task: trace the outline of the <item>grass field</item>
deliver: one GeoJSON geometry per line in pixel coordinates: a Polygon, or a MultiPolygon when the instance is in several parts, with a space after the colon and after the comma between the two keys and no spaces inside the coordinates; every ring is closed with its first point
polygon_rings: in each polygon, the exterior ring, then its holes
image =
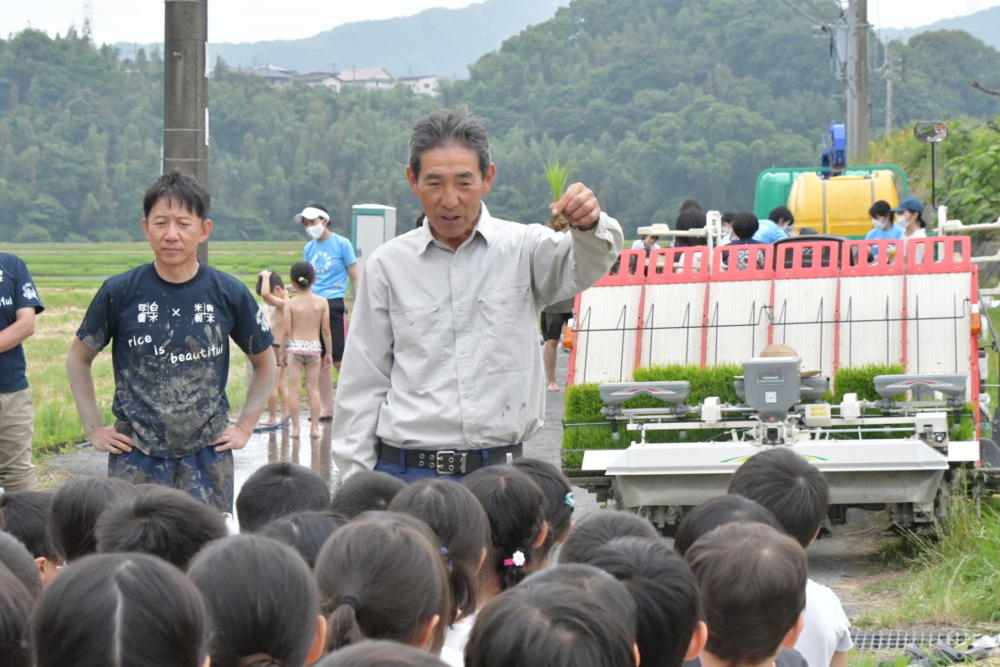
{"type": "MultiPolygon", "coordinates": [[[[28,377],[34,398],[35,426],[33,445],[37,453],[55,452],[65,445],[83,440],[84,435],[69,389],[65,371],[66,352],[91,300],[104,279],[153,260],[152,252],[146,243],[68,244],[0,244],[0,251],[16,254],[27,263],[46,309],[36,320],[36,332],[25,344],[28,377]]],[[[252,289],[258,272],[266,268],[279,271],[286,277],[291,264],[301,259],[303,244],[298,242],[232,243],[210,243],[210,264],[238,278],[252,289]]],[[[110,423],[113,386],[110,347],[95,360],[94,375],[98,398],[106,423],[110,423]]],[[[234,411],[239,410],[244,402],[247,378],[246,356],[233,344],[228,395],[234,411]]]]}

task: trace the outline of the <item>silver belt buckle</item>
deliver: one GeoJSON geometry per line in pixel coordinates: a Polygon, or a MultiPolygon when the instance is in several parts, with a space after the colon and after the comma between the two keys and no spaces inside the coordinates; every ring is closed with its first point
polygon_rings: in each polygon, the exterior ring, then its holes
{"type": "Polygon", "coordinates": [[[435,469],[439,475],[465,474],[466,470],[466,460],[467,454],[462,454],[458,456],[459,465],[459,469],[456,471],[454,463],[446,467],[442,458],[446,456],[456,457],[456,451],[440,451],[435,453],[435,469]]]}

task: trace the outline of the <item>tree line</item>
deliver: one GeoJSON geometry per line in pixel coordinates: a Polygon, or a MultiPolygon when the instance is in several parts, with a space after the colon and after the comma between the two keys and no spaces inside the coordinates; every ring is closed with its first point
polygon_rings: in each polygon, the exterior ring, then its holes
{"type": "MultiPolygon", "coordinates": [[[[324,88],[295,84],[279,90],[250,74],[233,71],[219,61],[210,84],[210,184],[216,240],[270,240],[300,238],[291,216],[312,200],[327,204],[336,227],[347,230],[352,203],[379,203],[397,206],[400,232],[411,227],[419,210],[405,180],[408,135],[414,121],[438,105],[464,103],[486,120],[499,175],[486,201],[494,215],[527,222],[545,222],[550,198],[541,165],[553,159],[571,162],[571,180],[582,180],[595,190],[604,208],[621,220],[628,234],[646,224],[673,221],[681,201],[692,196],[713,209],[750,209],[756,175],[766,167],[818,165],[819,140],[831,121],[843,118],[843,85],[831,74],[827,51],[808,21],[777,0],[575,0],[547,22],[526,29],[471,66],[469,78],[445,87],[440,98],[421,97],[402,87],[387,92],[355,90],[336,95],[324,88]]],[[[29,29],[0,42],[0,239],[23,241],[103,241],[140,239],[141,193],[159,172],[163,101],[163,62],[155,50],[124,61],[113,47],[97,45],[74,31],[54,38],[29,29]]],[[[969,88],[969,77],[999,87],[1000,53],[962,32],[937,32],[892,45],[893,61],[905,65],[902,81],[896,81],[893,124],[904,129],[914,120],[959,118],[972,127],[1000,113],[1000,99],[969,88]]],[[[872,75],[872,135],[884,124],[885,92],[872,75]]],[[[833,22],[839,9],[835,2],[813,2],[833,22]]],[[[988,167],[983,161],[968,165],[965,182],[988,167]]]]}

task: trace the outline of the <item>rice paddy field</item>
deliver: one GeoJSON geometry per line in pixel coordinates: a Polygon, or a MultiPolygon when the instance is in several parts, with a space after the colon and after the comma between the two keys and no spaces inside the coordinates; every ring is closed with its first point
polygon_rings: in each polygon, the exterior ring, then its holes
{"type": "MultiPolygon", "coordinates": [[[[28,377],[34,397],[35,425],[33,444],[36,454],[51,453],[83,440],[84,435],[69,389],[64,366],[69,345],[95,293],[106,278],[153,260],[152,252],[146,243],[58,244],[20,244],[0,243],[0,251],[17,255],[25,261],[33,277],[46,310],[37,317],[35,334],[24,343],[28,377]]],[[[288,268],[302,257],[303,242],[216,242],[209,245],[209,261],[211,265],[238,278],[253,290],[257,273],[265,269],[278,271],[287,278],[288,268]]],[[[99,404],[109,424],[113,391],[110,346],[94,362],[94,375],[99,404]]],[[[233,345],[228,393],[234,411],[241,407],[244,399],[247,375],[245,357],[239,349],[233,345]]]]}

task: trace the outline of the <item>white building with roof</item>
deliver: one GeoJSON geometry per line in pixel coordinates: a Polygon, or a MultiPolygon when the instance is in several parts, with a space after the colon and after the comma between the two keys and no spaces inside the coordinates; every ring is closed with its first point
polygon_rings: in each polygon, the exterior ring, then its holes
{"type": "Polygon", "coordinates": [[[439,78],[435,76],[425,75],[420,76],[409,76],[401,77],[396,80],[397,85],[405,85],[410,87],[415,94],[421,95],[438,96],[439,92],[439,78]]]}
{"type": "Polygon", "coordinates": [[[250,73],[260,76],[268,83],[273,86],[278,88],[282,88],[290,85],[296,72],[293,70],[270,64],[263,64],[253,67],[250,71],[250,73]]]}
{"type": "Polygon", "coordinates": [[[344,69],[336,74],[342,86],[359,86],[368,89],[376,89],[387,90],[395,86],[397,80],[383,67],[353,67],[344,69]]]}

